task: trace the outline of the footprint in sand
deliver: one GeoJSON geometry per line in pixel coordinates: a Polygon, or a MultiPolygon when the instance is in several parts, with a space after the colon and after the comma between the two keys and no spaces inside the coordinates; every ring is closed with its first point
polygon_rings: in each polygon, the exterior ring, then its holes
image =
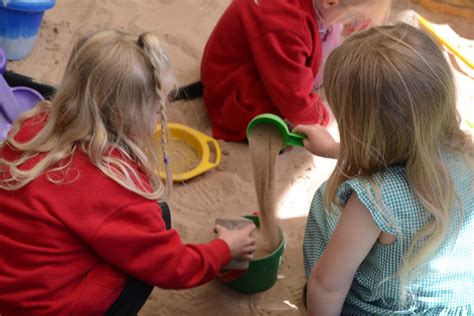
{"type": "Polygon", "coordinates": [[[194,48],[191,44],[182,38],[176,36],[168,33],[163,35],[163,37],[168,44],[176,46],[181,49],[182,52],[197,61],[201,60],[200,59],[200,54],[198,50],[194,48]]]}
{"type": "Polygon", "coordinates": [[[209,309],[205,307],[207,306],[211,306],[213,305],[213,301],[209,299],[208,295],[209,287],[207,286],[203,286],[205,287],[201,287],[195,288],[189,291],[183,291],[180,295],[178,299],[180,301],[185,305],[188,304],[191,306],[200,306],[200,308],[204,310],[209,309]]]}
{"type": "Polygon", "coordinates": [[[196,196],[199,196],[201,206],[202,205],[206,208],[214,208],[219,205],[222,201],[222,190],[216,187],[209,187],[208,185],[200,183],[195,186],[194,187],[194,192],[196,192],[196,196]]]}
{"type": "Polygon", "coordinates": [[[205,10],[209,9],[213,9],[220,6],[220,1],[212,0],[203,0],[201,5],[199,7],[200,9],[205,10]]]}
{"type": "Polygon", "coordinates": [[[139,34],[145,32],[145,29],[139,26],[138,25],[139,20],[141,20],[143,15],[139,14],[130,18],[130,19],[127,26],[127,30],[132,33],[139,34]]]}
{"type": "Polygon", "coordinates": [[[72,1],[67,5],[70,7],[76,8],[74,10],[70,10],[70,12],[73,12],[74,16],[78,17],[80,22],[86,23],[92,17],[94,10],[96,6],[96,0],[86,0],[82,1],[72,1]]]}
{"type": "MultiPolygon", "coordinates": [[[[101,3],[100,7],[95,6],[95,8],[93,8],[93,12],[90,12],[89,15],[94,15],[100,18],[94,20],[97,20],[101,22],[95,24],[93,25],[96,29],[101,30],[109,28],[113,25],[114,19],[114,15],[112,11],[107,7],[103,7],[101,3]]],[[[86,18],[83,20],[87,20],[90,18],[86,18]]]]}

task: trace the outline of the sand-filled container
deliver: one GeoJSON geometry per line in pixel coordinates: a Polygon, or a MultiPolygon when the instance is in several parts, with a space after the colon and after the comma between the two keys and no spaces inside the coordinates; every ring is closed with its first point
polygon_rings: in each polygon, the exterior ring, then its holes
{"type": "MultiPolygon", "coordinates": [[[[285,240],[281,229],[279,227],[279,232],[281,236],[281,240],[277,248],[269,254],[265,256],[251,260],[247,270],[233,270],[225,271],[220,277],[221,280],[232,289],[241,293],[258,293],[269,289],[276,283],[279,269],[284,251],[285,247],[285,240]]],[[[252,220],[257,227],[261,224],[258,216],[249,215],[244,217],[252,220]]]]}

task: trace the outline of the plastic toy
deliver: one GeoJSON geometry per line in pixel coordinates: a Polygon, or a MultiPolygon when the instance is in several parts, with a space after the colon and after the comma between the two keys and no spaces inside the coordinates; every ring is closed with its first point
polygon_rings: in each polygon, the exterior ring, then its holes
{"type": "Polygon", "coordinates": [[[297,146],[304,147],[304,142],[303,144],[304,137],[303,135],[290,132],[287,125],[285,121],[278,116],[270,113],[266,113],[257,116],[248,124],[246,132],[248,138],[251,133],[252,129],[257,125],[262,124],[269,124],[273,125],[279,129],[284,139],[284,147],[289,146],[297,146]]]}
{"type": "MultiPolygon", "coordinates": [[[[214,139],[196,130],[184,125],[176,123],[170,123],[168,126],[168,149],[169,161],[173,177],[173,181],[178,182],[188,180],[209,170],[218,166],[221,161],[221,150],[218,142],[214,139]],[[214,149],[214,155],[212,155],[212,149],[214,149]]],[[[159,142],[161,139],[161,127],[158,125],[154,134],[154,139],[159,142]]],[[[164,178],[166,176],[164,170],[159,170],[160,176],[164,178]]]]}
{"type": "Polygon", "coordinates": [[[11,88],[5,80],[3,74],[6,69],[6,57],[2,49],[0,47],[0,142],[5,139],[11,126],[17,117],[24,112],[32,108],[44,98],[39,93],[33,89],[26,87],[15,87],[11,88]]]}

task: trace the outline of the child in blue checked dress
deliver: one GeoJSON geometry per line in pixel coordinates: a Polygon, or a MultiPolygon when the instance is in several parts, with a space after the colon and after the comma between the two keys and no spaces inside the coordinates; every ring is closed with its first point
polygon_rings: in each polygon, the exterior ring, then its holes
{"type": "Polygon", "coordinates": [[[324,75],[324,90],[339,126],[340,145],[320,126],[297,126],[294,131],[306,134],[305,147],[315,155],[338,158],[337,166],[328,181],[319,188],[314,197],[308,219],[303,247],[307,289],[307,306],[310,315],[474,315],[474,147],[472,137],[461,130],[459,116],[456,109],[455,86],[451,69],[437,45],[424,33],[409,25],[401,24],[394,26],[378,27],[352,36],[329,56],[324,75]]]}

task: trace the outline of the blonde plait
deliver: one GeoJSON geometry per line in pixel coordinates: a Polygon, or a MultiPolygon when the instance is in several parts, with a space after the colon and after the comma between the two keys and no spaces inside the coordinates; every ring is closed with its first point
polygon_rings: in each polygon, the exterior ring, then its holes
{"type": "Polygon", "coordinates": [[[66,174],[71,165],[71,159],[79,150],[87,155],[91,162],[107,176],[125,188],[148,199],[159,199],[169,192],[171,177],[163,184],[157,172],[162,167],[163,161],[158,155],[159,149],[152,136],[157,122],[153,120],[157,113],[165,136],[160,145],[166,153],[166,120],[165,109],[172,76],[168,60],[160,45],[157,36],[147,32],[142,37],[116,30],[105,30],[78,41],[74,48],[68,63],[63,80],[51,102],[44,102],[31,111],[24,114],[14,123],[13,128],[4,145],[13,147],[22,153],[20,158],[11,162],[0,158],[0,188],[7,190],[16,190],[26,185],[42,173],[47,171],[49,181],[56,183],[62,182],[64,177],[57,177],[57,172],[66,174]],[[38,116],[44,118],[44,126],[33,138],[24,142],[18,142],[15,138],[25,120],[38,116]],[[44,154],[40,162],[28,170],[20,170],[19,166],[28,159],[39,154],[44,154]]]}
{"type": "Polygon", "coordinates": [[[159,116],[161,132],[161,143],[163,158],[162,156],[166,174],[166,194],[170,192],[172,185],[172,174],[169,161],[167,139],[167,126],[166,103],[168,100],[168,95],[171,88],[171,83],[172,79],[168,77],[168,82],[161,82],[165,77],[161,76],[160,71],[169,72],[169,67],[170,63],[168,57],[164,52],[156,35],[149,33],[144,33],[139,36],[138,42],[153,68],[153,78],[156,94],[159,98],[158,100],[159,108],[158,112],[159,116]]]}

